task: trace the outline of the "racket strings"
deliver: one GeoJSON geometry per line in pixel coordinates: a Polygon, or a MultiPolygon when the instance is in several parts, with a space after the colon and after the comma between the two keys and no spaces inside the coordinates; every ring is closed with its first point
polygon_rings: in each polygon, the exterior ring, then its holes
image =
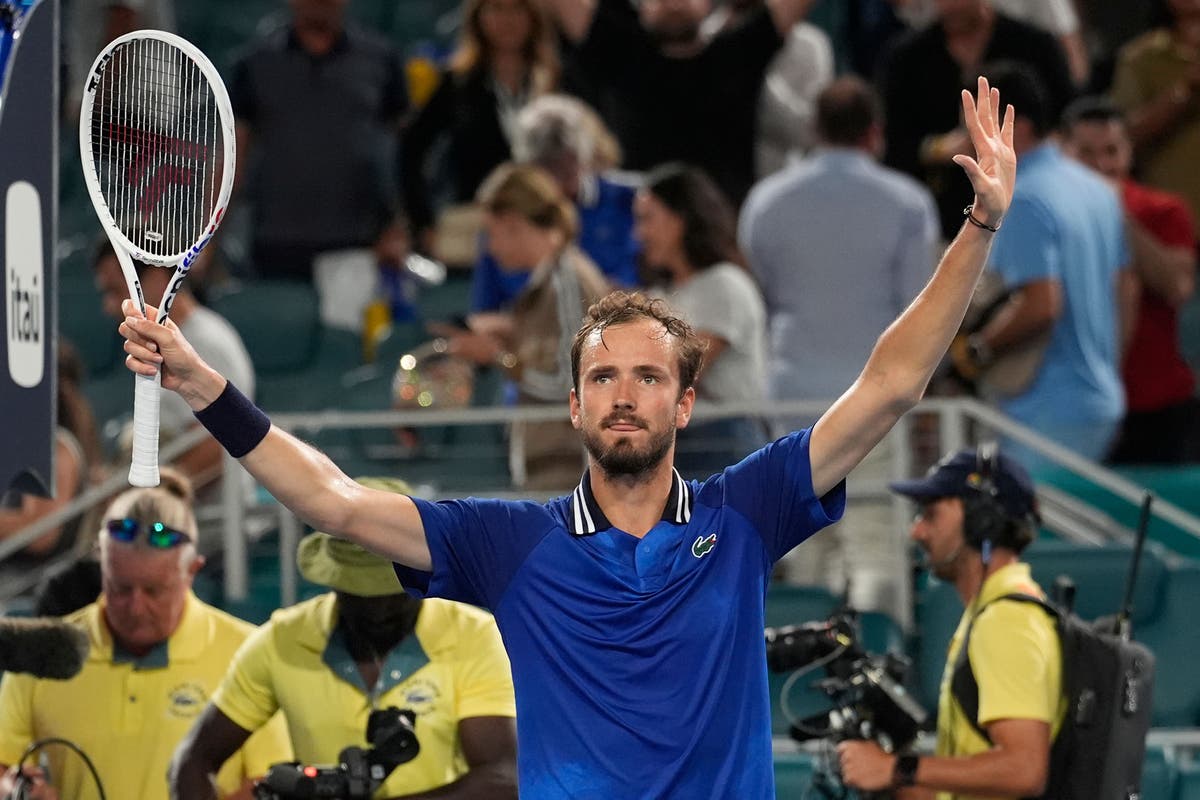
{"type": "Polygon", "coordinates": [[[104,200],[118,228],[135,245],[156,257],[181,256],[201,237],[217,203],[222,175],[223,134],[212,90],[201,68],[181,50],[159,39],[136,39],[119,48],[98,68],[90,129],[93,164],[104,200]]]}

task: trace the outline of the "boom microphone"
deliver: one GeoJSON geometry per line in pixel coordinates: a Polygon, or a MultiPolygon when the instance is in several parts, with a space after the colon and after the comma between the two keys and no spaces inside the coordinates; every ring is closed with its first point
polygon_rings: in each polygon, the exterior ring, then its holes
{"type": "Polygon", "coordinates": [[[62,680],[72,678],[81,671],[91,647],[86,632],[78,627],[55,618],[0,618],[0,671],[31,674],[35,677],[62,680]]]}

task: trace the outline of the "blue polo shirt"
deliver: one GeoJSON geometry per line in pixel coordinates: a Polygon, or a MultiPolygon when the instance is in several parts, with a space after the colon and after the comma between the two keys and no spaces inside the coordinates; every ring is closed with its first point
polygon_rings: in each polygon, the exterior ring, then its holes
{"type": "Polygon", "coordinates": [[[640,539],[613,527],[594,498],[587,472],[572,494],[545,503],[471,499],[433,503],[417,500],[432,558],[432,573],[396,569],[408,591],[474,603],[493,611],[512,664],[517,704],[521,799],[728,798],[766,800],[774,797],[769,704],[763,631],[765,594],[773,562],[807,537],[840,517],[845,503],[844,483],[821,499],[814,496],[809,461],[809,430],[779,439],[704,482],[684,481],[677,473],[660,522],[640,539]]]}

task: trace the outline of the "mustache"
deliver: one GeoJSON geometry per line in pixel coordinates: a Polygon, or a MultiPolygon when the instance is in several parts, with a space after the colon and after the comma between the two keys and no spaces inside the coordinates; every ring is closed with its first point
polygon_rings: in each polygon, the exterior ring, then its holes
{"type": "Polygon", "coordinates": [[[607,428],[616,425],[633,425],[643,429],[648,427],[646,421],[639,417],[632,415],[613,414],[604,418],[601,423],[603,427],[607,428]]]}

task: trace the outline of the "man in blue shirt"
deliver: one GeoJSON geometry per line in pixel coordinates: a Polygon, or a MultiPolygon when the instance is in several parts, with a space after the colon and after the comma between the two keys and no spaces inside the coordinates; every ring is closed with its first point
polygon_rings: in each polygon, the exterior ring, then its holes
{"type": "Polygon", "coordinates": [[[763,627],[765,589],[773,560],[842,513],[845,476],[919,399],[961,320],[1011,196],[1015,173],[1011,106],[1000,123],[1000,97],[980,78],[977,99],[963,92],[963,108],[978,158],[959,157],[977,192],[974,210],[924,291],[881,337],[859,378],[812,429],[792,433],[705,482],[684,482],[672,466],[675,432],[689,423],[704,348],[686,323],[639,295],[614,294],[594,306],[573,344],[570,415],[590,454],[588,469],[573,495],[541,504],[474,499],[433,504],[367,488],[350,480],[324,455],[277,428],[227,381],[198,359],[172,323],[149,323],[130,302],[122,328],[131,370],[149,376],[160,370],[163,386],[184,396],[205,425],[280,501],[314,524],[397,561],[402,580],[414,591],[472,600],[493,610],[513,666],[517,703],[520,795],[524,798],[728,798],[764,800],[774,797],[763,627]]]}
{"type": "MultiPolygon", "coordinates": [[[[1018,157],[1018,185],[1003,231],[997,234],[989,262],[1010,293],[1007,303],[975,334],[958,339],[951,351],[959,371],[968,377],[983,376],[1007,359],[1042,345],[1044,352],[1026,387],[992,397],[1006,414],[1091,460],[1102,460],[1115,437],[1124,413],[1124,392],[1119,370],[1124,335],[1131,333],[1137,294],[1131,277],[1121,201],[1111,186],[1089,169],[1066,156],[1047,136],[1056,125],[1049,100],[1035,73],[1010,61],[987,72],[1020,109],[1015,124],[1014,144],[1018,157]]],[[[1005,441],[1005,450],[1035,474],[1053,464],[1020,443],[1005,441]]]]}

